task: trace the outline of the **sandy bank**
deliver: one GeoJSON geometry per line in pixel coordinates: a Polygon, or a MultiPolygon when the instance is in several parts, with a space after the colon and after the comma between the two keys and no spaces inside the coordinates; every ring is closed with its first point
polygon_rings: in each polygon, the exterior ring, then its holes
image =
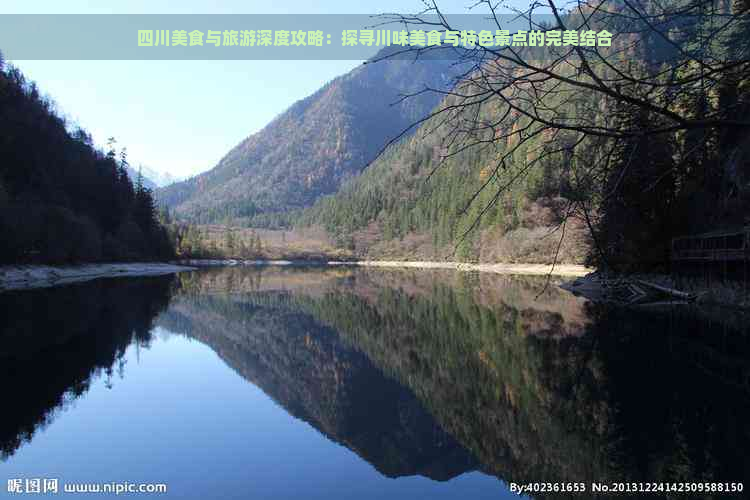
{"type": "Polygon", "coordinates": [[[477,264],[453,262],[402,261],[356,261],[352,262],[329,262],[329,265],[338,265],[372,267],[417,268],[422,269],[451,269],[463,271],[470,271],[491,272],[501,274],[518,274],[541,275],[552,274],[556,276],[583,276],[593,271],[593,270],[584,266],[571,264],[559,264],[554,266],[543,264],[505,264],[501,263],[493,264],[477,264]]]}
{"type": "MultiPolygon", "coordinates": [[[[221,259],[202,259],[200,260],[184,260],[179,263],[196,267],[233,266],[347,266],[401,268],[432,269],[450,269],[462,271],[469,271],[492,272],[500,274],[517,274],[540,275],[550,274],[552,266],[544,264],[505,264],[501,263],[491,264],[487,263],[479,264],[452,262],[418,261],[336,261],[314,260],[249,260],[221,259]]],[[[583,276],[594,270],[585,266],[570,264],[559,264],[554,266],[553,275],[574,277],[583,276]]]]}
{"type": "Polygon", "coordinates": [[[88,264],[72,266],[47,266],[43,265],[9,266],[0,267],[0,291],[50,287],[59,285],[110,277],[143,276],[160,275],[192,270],[192,267],[162,263],[109,263],[105,264],[88,264]]]}

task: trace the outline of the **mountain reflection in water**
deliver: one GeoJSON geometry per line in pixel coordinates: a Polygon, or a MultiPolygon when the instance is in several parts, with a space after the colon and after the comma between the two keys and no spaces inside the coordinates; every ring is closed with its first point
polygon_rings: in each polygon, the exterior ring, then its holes
{"type": "MultiPolygon", "coordinates": [[[[750,477],[747,449],[750,442],[750,338],[744,318],[681,307],[616,311],[590,304],[550,285],[539,297],[545,278],[433,271],[271,268],[223,268],[158,278],[106,280],[54,289],[0,294],[1,383],[7,402],[0,418],[0,445],[5,463],[12,465],[17,451],[35,445],[36,435],[55,423],[55,417],[86,393],[93,380],[128,375],[123,360],[129,345],[147,350],[155,331],[169,331],[209,346],[225,364],[287,412],[369,463],[380,475],[391,478],[419,476],[447,484],[472,471],[500,479],[480,487],[511,498],[504,483],[642,481],[743,481],[750,477]]],[[[347,496],[328,489],[328,497],[347,496]]]]}

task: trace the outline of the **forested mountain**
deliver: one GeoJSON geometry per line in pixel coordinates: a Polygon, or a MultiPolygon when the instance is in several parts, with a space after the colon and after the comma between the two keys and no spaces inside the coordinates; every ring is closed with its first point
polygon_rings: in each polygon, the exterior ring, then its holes
{"type": "MultiPolygon", "coordinates": [[[[200,222],[212,222],[229,217],[234,219],[252,217],[258,213],[277,212],[311,205],[319,196],[335,192],[344,180],[358,174],[387,142],[430,111],[441,99],[437,94],[428,93],[398,102],[403,94],[421,90],[426,85],[438,88],[446,88],[460,69],[455,60],[447,58],[444,51],[440,56],[396,58],[363,65],[332,81],[312,95],[296,103],[259,132],[247,138],[230,151],[212,170],[183,182],[178,183],[158,191],[159,202],[174,210],[177,216],[200,222]]],[[[383,57],[387,48],[375,57],[383,57]]]]}
{"type": "Polygon", "coordinates": [[[672,237],[724,227],[738,227],[750,220],[750,124],[741,122],[750,110],[750,54],[745,40],[750,32],[749,2],[702,2],[686,0],[664,6],[654,3],[631,5],[615,1],[587,4],[560,19],[567,27],[618,32],[612,49],[562,48],[553,54],[528,51],[491,60],[459,84],[438,108],[444,110],[375,161],[362,175],[346,183],[337,194],[320,199],[296,220],[297,226],[322,225],[342,245],[368,257],[446,258],[492,261],[582,261],[623,270],[666,266],[672,237]]]}
{"type": "MultiPolygon", "coordinates": [[[[447,159],[441,159],[442,145],[450,134],[449,127],[435,127],[437,119],[426,123],[412,136],[391,147],[360,176],[344,184],[337,194],[321,198],[313,207],[304,211],[294,223],[299,226],[322,225],[342,247],[347,247],[364,257],[383,257],[495,262],[549,262],[559,239],[553,232],[562,219],[562,210],[570,190],[563,179],[569,166],[562,168],[552,160],[519,180],[480,216],[495,194],[491,189],[484,190],[470,203],[471,198],[492,175],[492,163],[497,154],[492,150],[465,150],[447,159]]],[[[582,262],[586,248],[586,236],[580,225],[572,224],[558,258],[565,262],[582,262]]],[[[522,170],[525,164],[518,162],[502,174],[506,182],[522,170]]]]}
{"type": "Polygon", "coordinates": [[[569,30],[617,33],[611,47],[567,46],[479,54],[483,61],[448,93],[428,92],[389,108],[387,95],[408,84],[436,86],[448,84],[445,60],[391,60],[358,68],[296,104],[261,131],[237,146],[210,172],[160,191],[160,198],[182,218],[201,223],[230,219],[245,226],[323,226],[339,245],[357,257],[520,262],[578,262],[620,269],[663,268],[668,264],[672,237],[721,228],[734,228],[750,222],[750,125],[745,120],[750,107],[750,54],[744,41],[750,32],[750,6],[747,1],[685,0],[668,4],[611,2],[581,3],[580,8],[561,13],[558,24],[569,30]],[[439,113],[380,155],[362,175],[358,175],[380,146],[429,110],[439,113]]]}
{"type": "Polygon", "coordinates": [[[69,130],[65,120],[55,113],[52,102],[41,96],[35,84],[28,82],[17,68],[4,67],[0,57],[0,241],[0,263],[38,262],[55,263],[168,258],[174,253],[165,229],[159,224],[151,192],[145,185],[133,182],[129,179],[127,156],[123,150],[118,155],[113,148],[105,154],[94,147],[90,135],[82,129],[69,130]]]}

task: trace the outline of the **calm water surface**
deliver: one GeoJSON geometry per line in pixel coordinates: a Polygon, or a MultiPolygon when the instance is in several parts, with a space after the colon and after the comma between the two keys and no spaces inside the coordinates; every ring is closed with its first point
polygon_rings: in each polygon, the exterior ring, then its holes
{"type": "Polygon", "coordinates": [[[4,403],[0,415],[0,496],[5,495],[7,479],[56,478],[63,483],[167,483],[167,498],[335,499],[339,498],[448,499],[519,498],[507,488],[510,483],[614,481],[743,481],[750,487],[750,335],[746,318],[728,313],[673,307],[615,311],[595,306],[551,286],[537,298],[544,279],[433,271],[226,268],[155,278],[106,280],[52,289],[0,294],[0,381],[4,403]]]}

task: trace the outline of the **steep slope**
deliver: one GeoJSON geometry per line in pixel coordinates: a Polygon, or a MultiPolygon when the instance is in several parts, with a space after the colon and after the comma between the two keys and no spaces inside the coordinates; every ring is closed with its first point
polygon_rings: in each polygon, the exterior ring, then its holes
{"type": "MultiPolygon", "coordinates": [[[[497,159],[514,145],[497,142],[480,147],[463,148],[463,143],[454,143],[448,155],[446,146],[454,135],[453,123],[444,123],[445,118],[439,116],[425,122],[413,135],[391,146],[359,176],[344,183],[336,194],[322,197],[312,206],[300,212],[293,223],[298,229],[321,225],[338,246],[349,249],[361,258],[421,260],[460,260],[467,261],[548,263],[557,256],[559,262],[582,263],[587,247],[586,236],[580,223],[573,221],[568,225],[564,240],[558,252],[559,233],[555,232],[570,193],[568,179],[570,170],[577,165],[558,154],[551,154],[528,172],[526,167],[550,142],[541,134],[516,150],[505,169],[496,171],[497,159]],[[507,186],[499,196],[500,186],[507,186]]],[[[477,114],[480,120],[490,121],[497,118],[496,108],[491,104],[477,114]]],[[[449,107],[455,103],[448,97],[440,106],[449,107]]],[[[470,116],[472,109],[463,113],[470,116]]]]}
{"type": "Polygon", "coordinates": [[[439,95],[429,93],[397,103],[401,95],[419,90],[426,86],[446,88],[459,69],[454,60],[434,55],[415,61],[411,59],[391,59],[363,65],[332,81],[312,95],[296,103],[259,132],[247,138],[230,151],[213,170],[158,191],[160,202],[174,209],[177,215],[202,222],[214,221],[226,217],[248,217],[260,212],[282,211],[311,205],[319,196],[335,192],[344,180],[359,173],[387,141],[430,111],[438,103],[439,95]]]}
{"type": "MultiPolygon", "coordinates": [[[[741,135],[705,129],[700,132],[640,134],[665,122],[649,108],[657,104],[682,120],[699,120],[708,110],[721,121],[737,120],[750,109],[750,74],[726,74],[716,85],[726,90],[694,89],[680,79],[665,78],[664,64],[679,67],[682,53],[675,49],[701,31],[706,20],[685,16],[669,21],[681,27],[682,38],[666,40],[626,17],[594,20],[611,32],[626,33],[594,68],[608,82],[619,73],[632,71],[632,60],[641,61],[629,79],[652,79],[657,87],[671,89],[658,97],[637,86],[627,91],[641,98],[641,106],[603,92],[590,91],[575,64],[561,70],[557,83],[542,75],[530,76],[515,66],[487,64],[463,83],[439,105],[449,111],[426,122],[412,136],[389,148],[359,176],[345,183],[335,195],[323,197],[293,221],[297,227],[322,226],[341,245],[362,259],[411,260],[454,260],[494,262],[572,262],[630,270],[666,270],[672,237],[719,227],[740,227],[750,209],[750,189],[747,148],[741,135]],[[605,139],[584,129],[591,122],[616,135],[605,139]],[[583,83],[560,89],[564,80],[583,83]]],[[[738,24],[727,40],[739,40],[748,32],[738,24]]],[[[523,51],[521,59],[541,67],[534,58],[544,55],[523,51]]],[[[577,26],[576,14],[569,15],[566,25],[577,26]]]]}
{"type": "Polygon", "coordinates": [[[95,147],[89,134],[84,129],[71,127],[56,111],[54,103],[43,97],[35,83],[29,82],[17,68],[4,65],[0,55],[0,243],[0,263],[70,263],[77,262],[159,259],[171,258],[174,253],[166,232],[157,220],[151,193],[133,185],[124,169],[124,165],[95,147]]]}

